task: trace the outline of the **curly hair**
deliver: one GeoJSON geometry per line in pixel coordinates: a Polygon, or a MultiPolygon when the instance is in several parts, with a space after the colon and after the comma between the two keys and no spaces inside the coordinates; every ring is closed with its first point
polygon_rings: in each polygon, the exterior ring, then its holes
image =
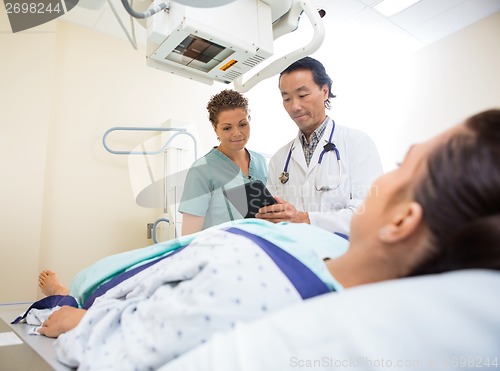
{"type": "Polygon", "coordinates": [[[229,110],[240,108],[244,110],[248,115],[248,100],[240,93],[234,90],[226,89],[217,94],[212,96],[207,105],[207,109],[209,114],[209,119],[213,126],[217,127],[219,117],[220,113],[224,111],[229,110]]]}

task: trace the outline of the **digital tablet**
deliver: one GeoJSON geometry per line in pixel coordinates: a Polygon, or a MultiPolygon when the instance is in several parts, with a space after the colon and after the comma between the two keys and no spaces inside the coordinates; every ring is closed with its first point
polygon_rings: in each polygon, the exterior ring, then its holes
{"type": "Polygon", "coordinates": [[[253,180],[240,186],[224,190],[224,194],[227,199],[239,212],[245,218],[254,218],[259,209],[259,208],[277,203],[269,191],[261,181],[257,180],[253,180]]]}

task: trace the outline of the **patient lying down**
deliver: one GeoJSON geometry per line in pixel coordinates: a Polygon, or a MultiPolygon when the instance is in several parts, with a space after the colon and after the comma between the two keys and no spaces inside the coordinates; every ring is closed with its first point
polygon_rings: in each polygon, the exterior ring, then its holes
{"type": "MultiPolygon", "coordinates": [[[[322,258],[338,256],[346,251],[348,242],[341,237],[318,228],[288,224],[279,225],[259,220],[247,220],[236,223],[229,223],[191,235],[180,241],[171,241],[145,248],[160,256],[151,258],[100,286],[94,293],[107,286],[93,302],[94,294],[79,294],[80,288],[74,288],[76,282],[84,281],[79,273],[73,282],[71,290],[83,308],[63,307],[52,314],[45,322],[39,333],[57,338],[56,347],[59,361],[74,367],[111,368],[120,369],[157,367],[209,339],[214,332],[229,330],[239,321],[248,321],[310,297],[341,289],[341,285],[333,278],[322,258]],[[169,251],[170,245],[179,245],[169,251]],[[306,237],[311,231],[313,235],[306,237]]],[[[64,294],[68,291],[59,281],[55,272],[45,271],[40,274],[40,285],[46,294],[64,294]]],[[[93,276],[93,266],[85,271],[86,278],[93,276]]],[[[122,260],[124,256],[115,256],[115,260],[122,260]]]]}
{"type": "MultiPolygon", "coordinates": [[[[41,334],[60,338],[55,343],[59,360],[71,366],[77,367],[128,369],[156,368],[209,339],[214,332],[230,330],[238,321],[249,321],[313,296],[364,284],[409,276],[472,268],[500,269],[500,255],[497,232],[500,221],[500,166],[497,161],[500,156],[500,110],[492,110],[480,114],[424,143],[412,146],[399,168],[380,177],[374,184],[371,192],[352,220],[349,250],[345,252],[340,237],[308,225],[272,224],[261,221],[247,220],[221,225],[196,234],[160,261],[148,260],[149,266],[106,290],[85,309],[64,307],[51,315],[40,330],[41,334]],[[482,238],[476,238],[480,229],[482,238]],[[471,176],[463,177],[464,171],[471,176]]],[[[45,271],[40,276],[40,286],[49,294],[67,292],[54,273],[45,271]]],[[[78,298],[80,302],[87,301],[91,295],[78,298]]]]}

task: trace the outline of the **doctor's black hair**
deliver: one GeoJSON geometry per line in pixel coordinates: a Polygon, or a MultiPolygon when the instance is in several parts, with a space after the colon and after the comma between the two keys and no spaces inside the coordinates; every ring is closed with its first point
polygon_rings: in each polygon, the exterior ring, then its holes
{"type": "Polygon", "coordinates": [[[328,90],[328,98],[324,101],[325,108],[330,109],[331,104],[330,99],[336,97],[332,93],[332,80],[326,72],[326,70],[322,63],[315,59],[311,57],[305,57],[300,59],[293,63],[280,73],[280,79],[283,74],[289,73],[298,70],[308,70],[312,72],[312,76],[316,86],[317,84],[320,88],[327,84],[328,90]]]}
{"type": "Polygon", "coordinates": [[[422,205],[425,223],[429,229],[432,248],[430,255],[411,275],[438,273],[460,269],[500,269],[500,109],[494,109],[477,114],[466,120],[464,130],[458,132],[443,145],[433,151],[427,162],[427,174],[423,176],[415,190],[415,200],[422,205]]]}

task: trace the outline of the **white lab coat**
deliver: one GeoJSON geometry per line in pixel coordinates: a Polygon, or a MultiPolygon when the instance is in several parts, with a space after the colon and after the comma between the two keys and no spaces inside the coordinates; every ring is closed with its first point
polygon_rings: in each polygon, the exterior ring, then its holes
{"type": "Polygon", "coordinates": [[[333,232],[338,232],[349,235],[351,218],[355,209],[361,205],[368,192],[373,181],[382,174],[382,167],[379,155],[374,143],[368,135],[362,132],[336,124],[333,136],[333,141],[339,151],[342,169],[342,175],[340,184],[337,189],[326,191],[317,191],[315,185],[319,188],[324,185],[334,186],[338,183],[339,173],[337,160],[334,150],[323,155],[322,164],[318,164],[319,157],[330,135],[332,127],[332,120],[328,120],[327,126],[308,167],[306,163],[300,140],[300,131],[295,139],[280,149],[270,160],[267,186],[271,193],[294,205],[298,210],[308,212],[311,224],[333,232]],[[288,168],[289,178],[287,184],[282,184],[279,178],[284,169],[286,161],[290,148],[293,148],[288,168]]]}

